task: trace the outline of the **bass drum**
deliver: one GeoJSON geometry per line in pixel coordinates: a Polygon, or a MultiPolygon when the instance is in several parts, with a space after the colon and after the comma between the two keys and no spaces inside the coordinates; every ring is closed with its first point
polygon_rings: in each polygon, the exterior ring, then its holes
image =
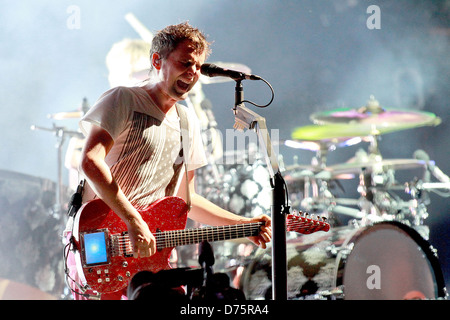
{"type": "MultiPolygon", "coordinates": [[[[366,300],[436,299],[446,297],[446,290],[440,265],[434,249],[414,229],[397,222],[383,222],[359,228],[351,227],[338,227],[326,233],[319,232],[287,241],[287,253],[288,299],[331,299],[366,300]]],[[[271,299],[271,248],[256,251],[254,261],[248,265],[241,280],[241,287],[248,300],[271,299]]]]}

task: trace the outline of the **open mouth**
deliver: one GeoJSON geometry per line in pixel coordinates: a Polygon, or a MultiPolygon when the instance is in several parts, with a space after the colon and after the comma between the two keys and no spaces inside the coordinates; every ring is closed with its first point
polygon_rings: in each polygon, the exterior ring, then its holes
{"type": "Polygon", "coordinates": [[[177,86],[181,89],[185,91],[187,91],[189,88],[190,84],[188,83],[186,83],[180,80],[177,81],[177,86]]]}

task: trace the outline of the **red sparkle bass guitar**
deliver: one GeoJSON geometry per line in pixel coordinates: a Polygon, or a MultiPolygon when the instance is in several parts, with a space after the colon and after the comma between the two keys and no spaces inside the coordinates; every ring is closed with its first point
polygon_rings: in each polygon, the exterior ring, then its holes
{"type": "MultiPolygon", "coordinates": [[[[140,213],[156,238],[157,252],[150,257],[134,258],[126,226],[122,220],[101,200],[97,199],[86,203],[82,206],[77,214],[74,222],[73,235],[78,272],[84,286],[100,293],[110,293],[125,289],[133,276],[138,272],[148,270],[156,273],[161,270],[170,269],[169,259],[172,249],[177,246],[199,243],[205,240],[209,242],[235,239],[258,235],[263,222],[211,227],[185,229],[187,218],[187,206],[183,199],[176,197],[166,197],[157,201],[140,213]]],[[[291,214],[287,214],[287,231],[293,231],[304,234],[320,231],[329,231],[330,225],[321,219],[313,219],[291,214]]]]}

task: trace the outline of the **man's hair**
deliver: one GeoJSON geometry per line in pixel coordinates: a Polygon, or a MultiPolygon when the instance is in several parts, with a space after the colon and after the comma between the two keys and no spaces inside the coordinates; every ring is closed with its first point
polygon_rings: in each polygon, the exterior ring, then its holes
{"type": "MultiPolygon", "coordinates": [[[[150,51],[150,58],[151,60],[154,53],[159,53],[161,59],[167,58],[171,52],[175,50],[179,44],[188,39],[194,46],[196,52],[201,53],[205,52],[208,57],[210,50],[210,43],[206,40],[206,36],[197,28],[193,27],[187,22],[182,23],[168,26],[157,32],[152,41],[152,45],[150,51]]],[[[150,64],[150,71],[154,67],[150,64]]]]}

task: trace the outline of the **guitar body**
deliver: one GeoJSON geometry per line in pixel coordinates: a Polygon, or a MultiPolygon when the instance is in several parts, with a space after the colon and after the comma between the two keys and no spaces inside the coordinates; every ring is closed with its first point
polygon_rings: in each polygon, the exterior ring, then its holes
{"type": "MultiPolygon", "coordinates": [[[[125,224],[100,198],[86,203],[79,210],[74,225],[74,238],[79,257],[77,261],[77,267],[84,284],[88,284],[91,289],[100,293],[110,293],[125,289],[133,276],[138,272],[147,270],[154,272],[170,268],[169,259],[173,247],[169,247],[158,250],[152,257],[133,258],[131,247],[126,248],[126,241],[123,236],[128,230],[125,224]],[[92,250],[96,250],[98,246],[94,243],[91,249],[86,246],[88,236],[97,233],[104,233],[105,247],[107,254],[107,261],[95,262],[89,261],[88,252],[92,250]]],[[[140,212],[145,222],[149,225],[150,231],[154,234],[158,231],[175,230],[184,229],[186,225],[188,208],[183,199],[176,197],[165,197],[155,202],[147,209],[140,212]]]]}

